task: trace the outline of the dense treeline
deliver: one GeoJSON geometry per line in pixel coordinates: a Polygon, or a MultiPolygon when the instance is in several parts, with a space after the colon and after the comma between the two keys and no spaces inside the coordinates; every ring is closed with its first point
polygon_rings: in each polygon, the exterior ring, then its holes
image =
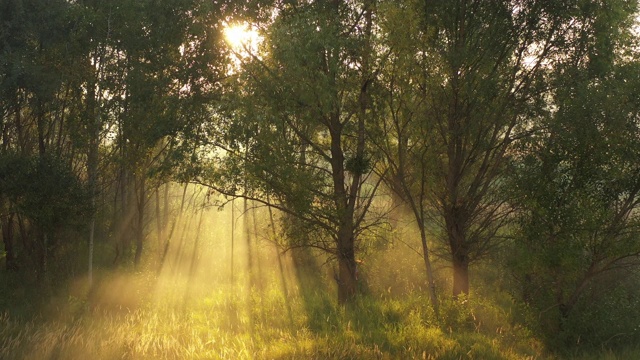
{"type": "Polygon", "coordinates": [[[157,238],[155,249],[165,258],[183,211],[188,183],[207,188],[204,204],[213,204],[214,194],[245,200],[268,206],[272,230],[280,229],[280,250],[314,248],[336,261],[335,279],[340,303],[350,303],[359,296],[358,260],[361,253],[377,251],[394,242],[399,217],[410,217],[415,224],[427,293],[434,313],[439,314],[439,300],[452,295],[460,303],[474,294],[473,270],[489,264],[500,284],[539,332],[557,344],[637,341],[640,297],[637,278],[640,260],[640,70],[635,29],[636,1],[441,0],[253,1],[241,6],[232,1],[81,1],[7,0],[0,3],[0,212],[5,270],[30,279],[24,286],[49,287],[81,272],[93,279],[94,258],[105,268],[140,264],[151,235],[157,238]],[[225,40],[224,29],[239,21],[260,34],[258,44],[232,46],[225,40]],[[432,261],[446,262],[451,268],[450,282],[436,282],[432,261]]]}

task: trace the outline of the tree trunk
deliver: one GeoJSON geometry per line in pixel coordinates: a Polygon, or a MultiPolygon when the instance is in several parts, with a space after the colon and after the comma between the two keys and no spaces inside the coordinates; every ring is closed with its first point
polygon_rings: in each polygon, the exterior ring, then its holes
{"type": "Polygon", "coordinates": [[[230,252],[231,250],[230,257],[230,277],[232,283],[234,280],[234,260],[235,232],[235,199],[231,199],[231,247],[230,252]]]}
{"type": "Polygon", "coordinates": [[[13,214],[2,216],[2,233],[5,250],[6,254],[5,259],[5,264],[6,270],[17,270],[18,266],[14,248],[14,235],[13,214]]]}
{"type": "Polygon", "coordinates": [[[456,253],[454,250],[453,261],[453,296],[456,298],[463,294],[468,295],[469,293],[469,263],[467,254],[463,252],[456,253]]]}
{"type": "Polygon", "coordinates": [[[421,237],[421,241],[423,249],[422,253],[425,266],[429,289],[430,298],[434,312],[439,317],[439,306],[436,292],[436,288],[431,264],[430,259],[425,226],[423,221],[420,221],[418,225],[419,227],[421,237]]]}
{"type": "Polygon", "coordinates": [[[163,232],[164,226],[163,219],[161,215],[160,204],[160,185],[158,185],[155,190],[155,213],[156,223],[157,239],[157,243],[159,247],[164,243],[164,239],[163,232]]]}
{"type": "Polygon", "coordinates": [[[292,326],[294,323],[292,313],[288,288],[286,281],[284,267],[283,268],[282,257],[277,242],[277,236],[274,218],[271,207],[268,207],[269,216],[273,239],[273,243],[275,248],[278,264],[279,274],[280,275],[281,287],[285,296],[285,304],[287,308],[289,322],[292,326]]]}
{"type": "Polygon", "coordinates": [[[48,272],[49,264],[48,266],[49,258],[48,250],[49,244],[49,239],[48,235],[45,231],[42,238],[43,240],[43,252],[42,265],[43,273],[45,280],[48,278],[48,272]]]}
{"type": "Polygon", "coordinates": [[[27,253],[29,257],[34,258],[37,254],[37,241],[32,241],[28,233],[27,224],[25,224],[25,221],[21,216],[17,215],[16,220],[18,227],[21,242],[23,251],[27,253]]]}
{"type": "Polygon", "coordinates": [[[356,294],[356,290],[355,267],[356,265],[355,260],[342,256],[339,259],[339,269],[338,292],[338,301],[340,304],[344,304],[355,298],[356,294]]]}
{"type": "Polygon", "coordinates": [[[357,281],[356,270],[357,272],[355,257],[353,233],[349,226],[344,226],[339,233],[338,246],[338,263],[339,269],[337,282],[338,288],[338,301],[340,304],[344,304],[355,298],[357,290],[357,281]]]}
{"type": "Polygon", "coordinates": [[[205,211],[205,204],[203,201],[202,207],[199,212],[199,218],[195,237],[194,241],[193,248],[190,265],[189,274],[188,279],[190,286],[195,276],[198,264],[199,254],[200,249],[199,244],[203,220],[203,215],[205,211]]]}
{"type": "Polygon", "coordinates": [[[250,287],[254,286],[254,279],[252,245],[252,235],[249,228],[249,220],[248,201],[245,197],[243,200],[243,233],[245,237],[246,242],[247,260],[247,265],[249,280],[250,287]]]}
{"type": "MultiPolygon", "coordinates": [[[[167,229],[165,237],[163,249],[159,269],[158,267],[158,272],[160,272],[167,262],[167,258],[173,237],[176,226],[180,226],[182,221],[183,216],[183,212],[188,184],[189,183],[185,184],[183,189],[181,198],[180,209],[178,213],[173,218],[171,222],[171,226],[167,229]]],[[[168,224],[169,214],[169,183],[167,183],[165,187],[164,212],[164,224],[168,224]]]]}
{"type": "Polygon", "coordinates": [[[39,100],[38,102],[38,112],[36,122],[37,127],[38,143],[38,149],[40,157],[45,156],[46,152],[45,124],[45,115],[44,111],[43,106],[39,100]]]}
{"type": "MultiPolygon", "coordinates": [[[[367,170],[360,168],[351,169],[351,181],[349,187],[345,173],[345,153],[342,144],[342,132],[345,126],[341,122],[338,112],[331,115],[330,135],[331,139],[331,163],[335,205],[340,221],[337,237],[338,263],[339,267],[338,280],[338,303],[344,304],[354,299],[357,293],[357,282],[355,254],[355,222],[354,218],[356,205],[358,201],[358,194],[362,184],[361,180],[363,175],[367,170]]],[[[367,117],[368,95],[367,90],[369,82],[368,52],[363,58],[364,75],[359,96],[359,109],[358,113],[356,151],[354,159],[365,162],[365,121],[367,117]]],[[[365,15],[367,19],[367,34],[370,34],[371,18],[371,10],[367,7],[365,15]]]]}
{"type": "MultiPolygon", "coordinates": [[[[447,226],[451,257],[452,255],[453,275],[453,294],[454,298],[458,298],[462,294],[469,295],[469,253],[466,247],[466,240],[464,237],[461,223],[463,221],[455,216],[449,216],[447,219],[447,226]]],[[[451,213],[457,213],[455,209],[451,213]]]]}
{"type": "MultiPolygon", "coordinates": [[[[404,195],[405,200],[410,206],[420,233],[423,260],[425,264],[425,269],[427,277],[430,298],[433,309],[437,317],[439,316],[439,306],[436,292],[436,288],[430,258],[430,254],[425,224],[426,213],[424,205],[424,200],[426,196],[426,185],[427,181],[426,168],[425,163],[421,164],[420,191],[416,199],[412,193],[409,185],[406,181],[406,159],[405,152],[399,148],[398,155],[399,171],[398,171],[400,182],[399,186],[401,191],[404,195]]],[[[406,141],[402,141],[405,150],[408,145],[406,141]]]]}
{"type": "Polygon", "coordinates": [[[90,143],[90,147],[88,154],[87,167],[91,207],[92,209],[90,222],[89,237],[88,272],[88,280],[89,286],[92,286],[93,278],[93,268],[94,246],[96,215],[96,210],[95,212],[97,192],[96,190],[98,162],[98,136],[97,131],[92,131],[90,143]]]}
{"type": "MultiPolygon", "coordinates": [[[[116,253],[113,262],[114,264],[119,263],[121,255],[124,259],[128,258],[130,249],[130,231],[131,221],[133,216],[134,208],[129,202],[130,196],[129,183],[129,178],[126,167],[122,163],[118,173],[118,180],[117,191],[114,198],[114,209],[118,209],[118,197],[119,199],[119,211],[114,211],[114,224],[116,224],[117,234],[115,238],[115,251],[116,253]]],[[[124,156],[124,150],[121,144],[121,156],[124,156]]]]}
{"type": "Polygon", "coordinates": [[[37,227],[36,234],[36,253],[35,251],[37,262],[36,269],[37,271],[36,276],[37,280],[41,285],[45,283],[45,277],[47,270],[47,256],[48,238],[46,233],[39,227],[37,227]]]}
{"type": "MultiPolygon", "coordinates": [[[[94,246],[96,215],[95,208],[96,206],[98,166],[100,126],[99,101],[97,98],[95,88],[96,90],[97,79],[94,74],[88,88],[87,106],[86,113],[89,122],[88,126],[89,138],[89,146],[87,154],[87,167],[88,185],[90,193],[90,199],[92,210],[90,221],[89,237],[88,272],[88,284],[92,287],[93,279],[93,268],[94,246]]],[[[93,57],[95,63],[97,59],[93,57]]]]}
{"type": "MultiPolygon", "coordinates": [[[[96,223],[95,214],[92,214],[91,221],[90,220],[89,238],[88,261],[88,284],[90,288],[93,284],[93,269],[94,247],[95,223],[96,223]]],[[[92,201],[94,207],[95,205],[95,201],[92,201]]]]}
{"type": "Polygon", "coordinates": [[[340,304],[344,304],[355,298],[356,294],[356,285],[355,272],[356,264],[354,259],[350,259],[347,257],[339,257],[339,271],[338,294],[338,300],[340,304]]]}
{"type": "Polygon", "coordinates": [[[462,294],[469,295],[469,243],[466,236],[467,232],[468,213],[465,208],[464,203],[457,196],[461,179],[456,175],[460,166],[458,161],[452,161],[450,165],[450,170],[449,179],[447,179],[448,187],[448,197],[445,203],[444,215],[449,246],[450,253],[452,257],[453,273],[453,294],[454,298],[458,298],[462,294]]]}
{"type": "Polygon", "coordinates": [[[142,173],[139,180],[139,186],[137,198],[137,218],[135,230],[136,230],[135,238],[136,240],[136,247],[134,260],[134,264],[137,266],[139,265],[143,250],[144,242],[144,220],[145,216],[146,194],[146,176],[142,173]]]}

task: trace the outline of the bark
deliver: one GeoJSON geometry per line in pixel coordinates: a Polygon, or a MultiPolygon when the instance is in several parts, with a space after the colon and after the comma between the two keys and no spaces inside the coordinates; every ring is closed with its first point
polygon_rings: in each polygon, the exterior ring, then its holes
{"type": "Polygon", "coordinates": [[[446,198],[444,200],[444,215],[449,245],[450,253],[452,257],[453,273],[453,296],[457,297],[462,294],[469,294],[469,279],[468,274],[469,256],[468,247],[471,245],[466,236],[468,213],[468,204],[460,194],[463,190],[461,185],[463,178],[463,171],[462,138],[455,135],[459,132],[460,120],[456,114],[452,114],[449,119],[449,125],[450,131],[453,137],[448,146],[448,171],[446,180],[447,188],[446,198]]]}
{"type": "MultiPolygon", "coordinates": [[[[186,194],[188,186],[188,183],[184,185],[182,193],[179,213],[172,219],[171,226],[167,229],[169,233],[165,235],[165,240],[164,244],[159,268],[158,269],[158,273],[160,272],[167,262],[167,258],[175,230],[176,226],[180,226],[182,221],[183,215],[183,211],[186,198],[186,194]]],[[[169,186],[168,182],[165,186],[164,213],[164,221],[165,227],[167,226],[169,217],[169,192],[168,194],[169,186]]]]}
{"type": "Polygon", "coordinates": [[[164,226],[163,220],[161,215],[160,204],[160,186],[158,185],[155,190],[155,213],[156,223],[157,241],[159,247],[164,243],[164,236],[163,232],[164,226]]]}
{"type": "Polygon", "coordinates": [[[429,289],[430,300],[435,314],[439,317],[439,307],[432,267],[430,260],[430,254],[425,225],[426,212],[424,204],[426,195],[426,188],[428,180],[426,170],[426,164],[422,163],[420,169],[420,190],[418,194],[412,193],[410,186],[407,182],[408,170],[407,158],[408,138],[402,136],[402,131],[398,130],[399,143],[398,150],[398,169],[397,173],[393,175],[392,180],[395,186],[394,191],[394,199],[408,203],[414,215],[415,220],[419,230],[422,248],[422,252],[429,289]]]}
{"type": "Polygon", "coordinates": [[[468,256],[464,254],[453,254],[453,296],[457,298],[461,296],[462,294],[467,295],[469,294],[469,265],[468,256]]]}
{"type": "MultiPolygon", "coordinates": [[[[119,199],[119,211],[114,211],[114,224],[116,224],[117,231],[117,235],[115,238],[115,247],[116,252],[113,263],[116,264],[120,260],[120,256],[125,258],[128,256],[130,248],[130,234],[129,230],[134,209],[129,203],[129,188],[128,184],[129,178],[124,164],[121,164],[118,176],[118,190],[114,198],[114,209],[118,209],[118,197],[119,199]]],[[[125,154],[121,144],[121,155],[125,154]]]]}
{"type": "Polygon", "coordinates": [[[155,213],[157,241],[158,248],[163,250],[161,253],[158,271],[162,269],[166,253],[168,249],[168,246],[165,246],[165,232],[166,224],[160,208],[160,201],[161,203],[160,194],[160,185],[158,185],[155,190],[155,213]]]}
{"type": "Polygon", "coordinates": [[[5,264],[6,270],[12,270],[14,271],[18,269],[18,265],[15,252],[14,245],[14,233],[13,214],[9,215],[2,216],[2,225],[1,223],[2,231],[3,241],[6,254],[5,257],[5,264]]]}
{"type": "Polygon", "coordinates": [[[200,250],[199,243],[200,241],[201,231],[203,220],[203,215],[205,211],[205,204],[203,201],[202,207],[199,212],[200,212],[199,217],[193,248],[190,265],[189,276],[189,284],[191,284],[196,272],[199,257],[198,254],[200,250]]]}
{"type": "MultiPolygon", "coordinates": [[[[357,293],[357,271],[355,257],[355,241],[356,231],[354,218],[356,205],[359,191],[362,185],[362,179],[365,169],[355,169],[351,174],[351,181],[350,186],[346,187],[344,155],[341,139],[343,126],[337,113],[332,117],[331,136],[332,173],[334,184],[334,193],[336,205],[340,219],[339,227],[337,236],[339,273],[338,286],[338,302],[343,304],[354,299],[357,293]]],[[[357,121],[357,141],[355,157],[361,161],[365,161],[365,121],[369,115],[367,111],[370,106],[369,91],[369,85],[372,80],[370,72],[370,63],[371,47],[370,40],[372,32],[372,17],[373,5],[371,1],[365,1],[364,6],[365,26],[364,33],[366,42],[362,60],[362,72],[357,121]]],[[[335,2],[337,12],[337,2],[335,2]]]]}
{"type": "MultiPolygon", "coordinates": [[[[258,285],[261,295],[263,292],[263,283],[262,279],[264,279],[262,269],[262,265],[261,256],[257,253],[256,259],[257,273],[258,285]]],[[[253,236],[257,246],[259,239],[258,234],[259,234],[258,230],[257,217],[255,203],[252,202],[253,206],[251,213],[252,214],[253,230],[253,236]]]]}
{"type": "Polygon", "coordinates": [[[136,248],[135,252],[134,263],[136,266],[139,265],[143,250],[144,242],[144,225],[146,201],[146,176],[144,175],[140,175],[139,184],[139,188],[137,192],[137,216],[135,228],[135,232],[136,248]]]}
{"type": "Polygon", "coordinates": [[[43,109],[43,104],[41,104],[41,101],[38,101],[38,113],[36,121],[37,128],[38,142],[38,150],[41,157],[45,156],[46,152],[45,123],[45,113],[43,109]]]}
{"type": "MultiPolygon", "coordinates": [[[[393,235],[391,239],[392,243],[403,237],[403,228],[400,221],[402,218],[404,208],[403,205],[409,201],[406,199],[406,191],[402,177],[404,176],[404,171],[395,171],[389,178],[387,185],[392,190],[391,197],[391,209],[389,213],[389,220],[393,235]]],[[[405,145],[398,145],[400,147],[405,145]]]]}
{"type": "Polygon", "coordinates": [[[445,220],[446,222],[453,268],[453,296],[457,298],[462,294],[469,295],[469,252],[467,248],[468,241],[465,237],[463,227],[464,221],[461,217],[459,209],[454,207],[449,213],[445,220]]]}
{"type": "Polygon", "coordinates": [[[344,304],[355,298],[357,292],[356,269],[355,252],[354,252],[352,235],[346,234],[344,235],[348,238],[342,239],[340,243],[338,258],[339,271],[338,278],[338,301],[340,304],[344,304]]]}
{"type": "MultiPolygon", "coordinates": [[[[95,215],[92,215],[90,225],[89,236],[88,271],[88,283],[90,288],[93,284],[93,269],[94,247],[95,225],[96,222],[95,215]]],[[[92,201],[92,205],[95,206],[95,201],[92,201]]]]}
{"type": "Polygon", "coordinates": [[[91,286],[93,281],[93,261],[95,229],[96,217],[95,213],[96,199],[96,190],[98,162],[98,142],[99,132],[97,122],[92,108],[90,112],[91,120],[95,123],[91,124],[89,147],[87,161],[88,184],[91,198],[90,200],[92,209],[90,222],[89,239],[88,278],[89,286],[91,286]]]}
{"type": "Polygon", "coordinates": [[[49,253],[48,255],[49,239],[47,232],[43,232],[42,237],[43,247],[42,268],[43,274],[46,280],[48,275],[48,271],[49,253]]]}
{"type": "Polygon", "coordinates": [[[420,221],[418,225],[419,227],[423,252],[422,252],[427,278],[429,289],[430,300],[435,314],[439,317],[439,306],[436,292],[436,288],[430,258],[424,221],[420,221]]]}
{"type": "Polygon", "coordinates": [[[252,235],[249,228],[249,222],[248,215],[249,217],[248,205],[248,201],[245,197],[243,200],[243,231],[245,238],[246,236],[247,265],[249,276],[249,282],[250,286],[254,286],[253,256],[252,255],[252,235]]]}
{"type": "Polygon", "coordinates": [[[32,258],[37,251],[35,248],[34,242],[30,239],[28,231],[27,225],[24,218],[18,215],[16,220],[17,220],[21,243],[22,243],[22,247],[32,258]]]}
{"type": "Polygon", "coordinates": [[[36,270],[36,275],[37,281],[41,284],[45,283],[47,269],[48,253],[47,255],[48,239],[47,234],[40,228],[36,228],[36,244],[35,248],[36,270]]]}
{"type": "MultiPolygon", "coordinates": [[[[334,135],[332,138],[332,171],[334,187],[334,194],[337,211],[340,217],[340,223],[337,236],[337,253],[339,269],[337,281],[338,285],[338,300],[341,305],[354,298],[356,294],[355,259],[355,240],[354,235],[353,220],[355,201],[349,201],[348,195],[345,189],[345,180],[344,155],[342,151],[340,135],[334,135]]],[[[360,186],[357,182],[355,185],[360,186]]]]}
{"type": "Polygon", "coordinates": [[[234,198],[231,202],[231,248],[230,261],[231,271],[230,275],[231,281],[232,283],[234,280],[234,264],[235,230],[235,200],[234,198]]]}

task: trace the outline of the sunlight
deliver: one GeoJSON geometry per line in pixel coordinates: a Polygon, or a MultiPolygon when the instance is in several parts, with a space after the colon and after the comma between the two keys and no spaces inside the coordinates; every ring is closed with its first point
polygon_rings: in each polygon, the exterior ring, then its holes
{"type": "Polygon", "coordinates": [[[229,47],[230,53],[229,58],[231,62],[227,71],[228,75],[238,72],[241,67],[243,62],[253,57],[261,58],[257,53],[258,47],[263,39],[254,28],[244,21],[243,23],[229,23],[225,24],[223,32],[226,41],[229,47]]]}
{"type": "Polygon", "coordinates": [[[250,28],[248,23],[242,23],[240,24],[229,24],[224,28],[224,33],[226,40],[231,47],[233,51],[238,52],[248,51],[253,52],[261,39],[256,30],[250,28]]]}

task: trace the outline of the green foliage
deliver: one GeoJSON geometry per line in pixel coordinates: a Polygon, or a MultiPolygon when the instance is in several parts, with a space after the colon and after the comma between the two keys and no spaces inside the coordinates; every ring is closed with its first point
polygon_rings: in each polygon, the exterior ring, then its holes
{"type": "Polygon", "coordinates": [[[367,157],[368,144],[367,129],[376,116],[370,104],[369,86],[375,79],[373,64],[379,56],[371,45],[374,8],[369,1],[343,2],[323,2],[317,1],[282,7],[263,33],[265,37],[259,52],[240,57],[241,66],[230,76],[228,92],[224,98],[229,102],[221,108],[222,118],[217,129],[224,153],[216,156],[208,175],[198,180],[232,196],[245,196],[273,206],[285,213],[282,228],[287,236],[279,239],[284,247],[312,247],[323,250],[342,261],[340,294],[354,293],[353,278],[355,255],[361,248],[360,233],[380,220],[369,205],[377,188],[374,180],[365,184],[372,177],[373,157],[367,157]]]}
{"type": "Polygon", "coordinates": [[[637,290],[637,276],[632,282],[626,281],[612,288],[604,286],[589,289],[590,298],[583,298],[576,305],[575,311],[571,314],[563,325],[563,332],[557,336],[566,343],[574,345],[582,349],[599,349],[603,348],[612,349],[623,348],[633,344],[637,344],[640,339],[640,312],[638,308],[640,304],[640,295],[637,290]]]}
{"type": "Polygon", "coordinates": [[[0,193],[8,198],[11,204],[10,211],[20,214],[44,229],[53,230],[66,226],[74,225],[79,226],[86,225],[85,221],[93,210],[90,205],[88,191],[67,165],[59,159],[48,157],[40,158],[5,155],[0,160],[0,193]]]}
{"type": "MultiPolygon", "coordinates": [[[[623,276],[635,273],[638,265],[637,256],[640,252],[637,210],[639,195],[638,171],[639,149],[637,121],[638,105],[624,94],[637,87],[637,64],[615,66],[606,77],[596,79],[574,74],[568,75],[565,87],[557,91],[558,109],[546,122],[545,129],[523,143],[523,151],[514,167],[511,188],[515,193],[513,206],[517,211],[519,224],[510,264],[520,282],[519,296],[539,313],[542,327],[554,344],[559,347],[585,342],[606,341],[604,333],[616,336],[611,332],[617,327],[601,318],[597,322],[595,318],[609,312],[609,319],[620,319],[614,314],[626,314],[622,305],[619,313],[607,304],[620,301],[615,295],[620,290],[612,286],[608,272],[623,276]],[[592,330],[596,323],[600,330],[592,330]],[[560,341],[557,333],[563,334],[560,341]]],[[[626,318],[636,318],[638,313],[630,308],[626,318]]],[[[631,331],[624,320],[620,322],[625,334],[631,331]]],[[[620,342],[626,337],[616,337],[620,342]]]]}
{"type": "Polygon", "coordinates": [[[346,170],[354,174],[364,175],[370,172],[371,170],[372,163],[371,159],[362,156],[358,157],[353,157],[346,160],[345,165],[345,170],[346,170]]]}

